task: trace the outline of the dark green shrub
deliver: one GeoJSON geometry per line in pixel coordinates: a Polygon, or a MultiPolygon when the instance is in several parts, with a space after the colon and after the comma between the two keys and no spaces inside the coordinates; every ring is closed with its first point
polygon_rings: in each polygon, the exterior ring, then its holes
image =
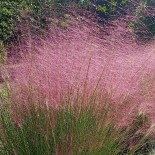
{"type": "Polygon", "coordinates": [[[18,17],[18,13],[17,8],[19,3],[17,2],[19,1],[2,1],[4,0],[0,1],[0,40],[4,41],[8,40],[12,36],[15,31],[15,29],[16,29],[14,25],[16,19],[17,21],[18,17]]]}
{"type": "Polygon", "coordinates": [[[30,20],[31,24],[38,28],[42,27],[46,27],[48,22],[51,17],[55,16],[59,18],[63,16],[66,12],[67,8],[66,11],[63,7],[63,6],[67,7],[68,6],[72,3],[79,5],[80,3],[81,5],[80,0],[73,0],[75,1],[69,0],[26,0],[25,2],[28,7],[30,10],[30,20]]]}
{"type": "Polygon", "coordinates": [[[55,11],[54,9],[56,8],[55,3],[55,1],[49,0],[25,0],[25,5],[28,7],[29,11],[29,22],[32,27],[36,29],[37,27],[37,29],[41,28],[45,28],[47,26],[47,22],[49,18],[53,15],[55,11]]]}
{"type": "Polygon", "coordinates": [[[105,18],[109,18],[109,16],[117,13],[126,14],[126,13],[123,9],[128,3],[130,0],[99,0],[97,1],[93,1],[93,2],[96,6],[96,10],[99,15],[105,18]]]}
{"type": "MultiPolygon", "coordinates": [[[[15,32],[19,31],[17,26],[16,28],[15,24],[19,21],[20,18],[22,24],[22,22],[23,16],[21,12],[26,12],[26,19],[30,25],[36,28],[45,27],[47,23],[46,24],[47,20],[48,19],[56,13],[56,10],[58,10],[58,5],[59,1],[55,0],[56,1],[50,0],[11,0],[7,1],[5,0],[1,0],[0,3],[0,40],[4,42],[11,38],[13,35],[14,37],[15,32]]],[[[59,8],[59,12],[61,11],[59,8]]]]}
{"type": "Polygon", "coordinates": [[[31,14],[31,15],[40,17],[44,18],[48,16],[50,16],[50,14],[55,4],[55,1],[49,0],[26,0],[25,2],[28,7],[29,7],[31,14]]]}

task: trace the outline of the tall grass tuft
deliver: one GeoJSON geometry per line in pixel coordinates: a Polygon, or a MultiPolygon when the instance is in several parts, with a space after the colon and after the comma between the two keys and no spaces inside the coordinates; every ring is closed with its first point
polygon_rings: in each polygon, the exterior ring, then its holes
{"type": "Polygon", "coordinates": [[[94,93],[86,97],[86,94],[77,92],[74,96],[68,90],[68,95],[62,96],[62,100],[60,101],[59,106],[51,106],[41,94],[40,95],[38,100],[34,99],[32,93],[27,94],[27,98],[26,102],[30,105],[28,106],[12,101],[11,92],[8,95],[8,100],[2,98],[3,103],[1,104],[0,117],[0,150],[1,154],[25,155],[29,154],[36,155],[53,155],[51,154],[62,155],[86,154],[93,155],[113,155],[134,154],[147,153],[152,150],[147,150],[148,146],[152,144],[150,134],[151,136],[150,127],[148,124],[147,117],[141,114],[135,116],[133,121],[126,126],[120,126],[116,123],[117,117],[115,111],[117,108],[110,105],[112,101],[99,93],[94,93]],[[146,130],[141,131],[142,127],[146,130]]]}

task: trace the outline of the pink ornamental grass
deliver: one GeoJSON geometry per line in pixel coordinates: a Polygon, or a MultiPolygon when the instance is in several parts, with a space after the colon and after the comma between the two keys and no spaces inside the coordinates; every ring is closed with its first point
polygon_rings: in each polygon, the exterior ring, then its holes
{"type": "MultiPolygon", "coordinates": [[[[146,112],[152,116],[152,123],[155,123],[154,114],[154,94],[151,96],[146,96],[144,89],[145,88],[145,78],[148,77],[153,76],[151,92],[154,88],[155,55],[153,49],[153,43],[143,46],[137,45],[134,41],[132,34],[123,21],[113,21],[113,26],[109,27],[102,27],[87,19],[79,19],[71,18],[68,22],[68,28],[64,30],[58,27],[52,27],[50,32],[47,37],[40,41],[31,39],[26,42],[32,45],[27,47],[27,51],[29,51],[29,55],[25,57],[21,60],[22,64],[20,67],[12,70],[14,74],[13,88],[13,92],[16,93],[15,100],[21,100],[26,103],[25,99],[27,99],[28,90],[33,86],[41,91],[43,96],[52,104],[57,104],[63,92],[68,92],[68,88],[72,87],[75,91],[79,90],[87,92],[87,94],[91,94],[96,88],[103,92],[108,92],[112,99],[113,103],[120,104],[118,99],[122,99],[125,95],[129,100],[123,109],[116,111],[117,114],[121,113],[120,116],[122,123],[127,122],[130,117],[135,111],[146,112]],[[22,92],[18,91],[18,88],[22,88],[22,92]],[[84,88],[88,88],[85,91],[84,88]]],[[[34,92],[35,100],[38,97],[36,92],[34,92]]]]}

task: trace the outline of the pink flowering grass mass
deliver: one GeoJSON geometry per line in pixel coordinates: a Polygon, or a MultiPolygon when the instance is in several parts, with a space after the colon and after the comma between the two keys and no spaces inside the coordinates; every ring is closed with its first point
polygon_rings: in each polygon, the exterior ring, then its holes
{"type": "Polygon", "coordinates": [[[41,92],[42,95],[51,106],[57,106],[63,94],[67,94],[71,88],[73,96],[79,91],[85,93],[87,97],[92,95],[95,92],[102,92],[106,97],[109,96],[113,106],[119,106],[123,109],[116,108],[115,114],[118,115],[118,123],[127,124],[136,112],[149,114],[153,125],[155,122],[155,106],[154,102],[155,80],[155,58],[154,43],[142,45],[138,45],[135,41],[132,33],[123,20],[119,21],[116,20],[112,22],[111,26],[99,26],[97,23],[83,17],[73,18],[71,15],[68,21],[68,26],[65,30],[56,26],[52,26],[50,32],[42,39],[35,37],[36,38],[31,37],[25,41],[25,44],[21,44],[22,51],[29,51],[21,54],[24,59],[20,60],[21,65],[10,70],[14,76],[11,86],[14,100],[19,102],[23,101],[19,104],[27,104],[28,98],[27,94],[32,90],[34,99],[40,101],[39,95],[35,92],[41,92]]]}
{"type": "Polygon", "coordinates": [[[85,154],[118,155],[128,154],[132,155],[149,154],[152,150],[154,146],[155,104],[155,60],[154,41],[141,45],[138,44],[132,31],[125,19],[113,20],[105,26],[99,24],[96,20],[75,14],[76,16],[69,15],[63,22],[59,19],[53,20],[49,31],[43,35],[32,35],[30,32],[21,38],[19,46],[10,47],[10,53],[7,65],[2,66],[2,75],[5,80],[6,87],[0,92],[1,105],[0,112],[0,154],[27,154],[37,155],[48,154],[62,155],[85,154]]]}

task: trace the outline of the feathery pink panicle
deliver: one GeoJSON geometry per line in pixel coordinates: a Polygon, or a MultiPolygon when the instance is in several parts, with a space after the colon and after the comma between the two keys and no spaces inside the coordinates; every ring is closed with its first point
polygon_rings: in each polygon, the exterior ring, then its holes
{"type": "MultiPolygon", "coordinates": [[[[98,83],[99,90],[110,93],[113,101],[116,105],[119,98],[127,95],[128,101],[124,107],[116,112],[116,115],[119,114],[121,119],[119,123],[125,124],[131,119],[134,112],[139,110],[142,111],[146,111],[153,116],[155,109],[154,98],[154,94],[151,96],[146,96],[147,86],[145,86],[145,80],[151,76],[155,77],[152,73],[155,73],[155,54],[153,50],[155,49],[152,45],[142,46],[137,45],[135,42],[131,32],[123,21],[113,21],[111,27],[102,27],[90,20],[79,17],[79,19],[71,18],[68,22],[69,27],[65,30],[58,27],[52,27],[50,32],[47,37],[40,41],[34,40],[33,39],[26,41],[32,45],[28,47],[29,54],[26,59],[22,60],[22,65],[13,71],[15,75],[14,84],[16,88],[18,84],[24,88],[28,88],[29,85],[39,87],[46,98],[56,104],[61,92],[67,92],[68,88],[72,86],[76,89],[78,88],[83,89],[83,86],[87,80],[88,92],[93,90],[98,83]]],[[[16,96],[16,99],[22,99],[24,104],[24,90],[16,96]]],[[[154,91],[154,78],[153,78],[151,91],[154,91]]],[[[153,124],[155,122],[155,118],[152,117],[152,122],[153,124]]],[[[25,97],[28,92],[25,91],[25,97]]]]}

